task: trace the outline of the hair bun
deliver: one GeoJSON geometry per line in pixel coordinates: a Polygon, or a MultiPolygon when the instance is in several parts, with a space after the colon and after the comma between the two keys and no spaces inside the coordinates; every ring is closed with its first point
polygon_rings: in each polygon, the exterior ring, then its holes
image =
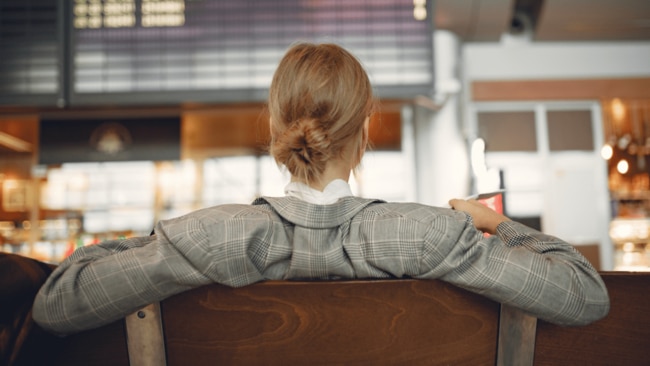
{"type": "Polygon", "coordinates": [[[276,156],[277,160],[283,162],[291,174],[300,177],[305,177],[307,182],[321,175],[325,168],[326,163],[330,158],[330,148],[331,142],[327,133],[320,127],[320,123],[313,119],[303,119],[289,124],[289,126],[277,139],[272,152],[276,156]]]}

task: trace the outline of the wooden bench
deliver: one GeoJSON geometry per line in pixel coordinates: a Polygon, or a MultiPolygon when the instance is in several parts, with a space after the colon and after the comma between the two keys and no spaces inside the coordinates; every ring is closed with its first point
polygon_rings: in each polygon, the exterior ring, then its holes
{"type": "Polygon", "coordinates": [[[612,308],[607,318],[584,327],[561,327],[550,324],[440,281],[398,280],[319,282],[267,282],[237,289],[216,285],[205,286],[170,298],[141,310],[121,321],[93,330],[47,342],[48,364],[57,365],[264,365],[650,365],[650,273],[602,273],[610,293],[612,308]]]}

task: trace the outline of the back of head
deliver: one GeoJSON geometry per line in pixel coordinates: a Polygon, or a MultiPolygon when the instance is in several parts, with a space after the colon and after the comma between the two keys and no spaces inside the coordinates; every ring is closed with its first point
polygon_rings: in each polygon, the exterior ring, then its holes
{"type": "Polygon", "coordinates": [[[350,146],[360,144],[365,119],[374,111],[375,102],[368,76],[358,60],[351,54],[340,46],[332,44],[320,44],[300,43],[291,47],[282,59],[274,75],[270,88],[268,104],[271,121],[271,142],[270,151],[277,163],[285,166],[294,177],[306,183],[318,181],[325,168],[326,162],[331,159],[344,158],[343,154],[353,151],[356,156],[352,157],[354,166],[360,162],[365,146],[350,146]]]}

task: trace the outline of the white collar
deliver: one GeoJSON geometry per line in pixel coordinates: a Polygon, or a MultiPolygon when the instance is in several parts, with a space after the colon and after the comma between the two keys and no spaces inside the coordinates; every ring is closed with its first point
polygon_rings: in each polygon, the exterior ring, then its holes
{"type": "Polygon", "coordinates": [[[335,179],[326,186],[323,191],[316,190],[303,183],[297,182],[290,182],[285,188],[285,195],[298,198],[309,203],[322,205],[333,204],[343,197],[353,196],[351,189],[348,183],[341,179],[335,179]]]}

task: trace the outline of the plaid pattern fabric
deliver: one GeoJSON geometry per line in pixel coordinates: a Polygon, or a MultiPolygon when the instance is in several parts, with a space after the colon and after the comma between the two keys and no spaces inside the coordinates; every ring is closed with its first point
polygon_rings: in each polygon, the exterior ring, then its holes
{"type": "Polygon", "coordinates": [[[498,226],[498,234],[486,238],[472,226],[471,218],[462,212],[412,203],[391,203],[348,196],[331,205],[313,205],[292,197],[274,198],[259,198],[251,205],[225,205],[202,209],[181,217],[158,222],[153,236],[111,241],[78,249],[55,270],[38,294],[34,306],[34,317],[45,329],[64,334],[100,326],[120,318],[147,304],[196,287],[215,282],[235,287],[243,286],[268,279],[319,279],[400,278],[440,279],[506,304],[521,308],[538,317],[557,324],[574,325],[586,324],[604,317],[609,309],[609,299],[604,283],[588,261],[566,242],[514,222],[505,222],[498,226]]]}

